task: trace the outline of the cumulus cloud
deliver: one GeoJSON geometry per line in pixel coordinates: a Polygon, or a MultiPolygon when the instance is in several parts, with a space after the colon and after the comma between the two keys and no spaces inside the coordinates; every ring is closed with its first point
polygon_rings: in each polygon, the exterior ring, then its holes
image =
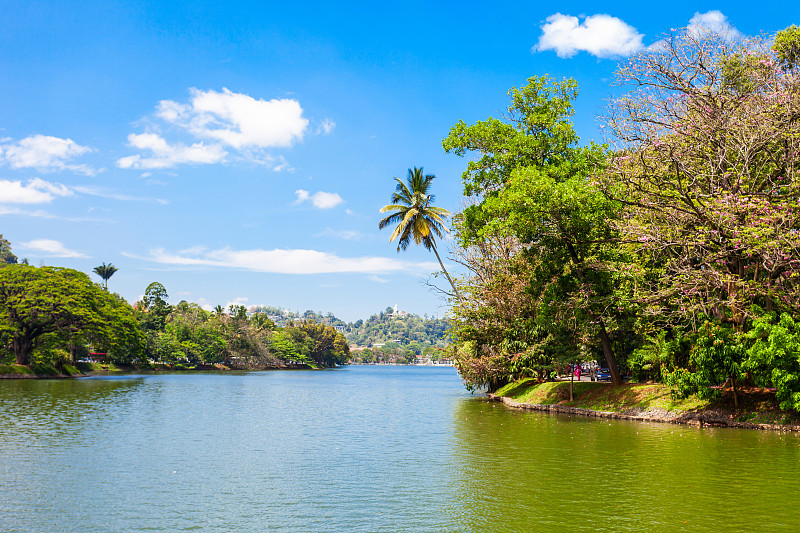
{"type": "Polygon", "coordinates": [[[10,180],[0,180],[0,204],[7,204],[12,203],[21,204],[37,204],[48,203],[58,196],[70,196],[74,193],[64,185],[45,181],[38,178],[35,178],[24,184],[20,181],[10,180]]]}
{"type": "Polygon", "coordinates": [[[410,262],[397,259],[380,257],[365,257],[343,258],[331,253],[314,250],[295,249],[253,250],[232,250],[227,248],[215,250],[195,249],[170,254],[162,249],[152,250],[149,257],[145,258],[158,263],[164,264],[188,266],[208,266],[241,269],[267,273],[290,274],[364,273],[369,274],[378,274],[394,272],[423,273],[438,270],[438,264],[434,262],[410,262]]]}
{"type": "Polygon", "coordinates": [[[156,133],[133,134],[129,136],[129,146],[152,153],[145,156],[139,154],[123,157],[116,162],[122,168],[159,169],[172,167],[181,164],[210,164],[227,162],[230,155],[257,164],[270,167],[275,171],[290,170],[289,165],[282,156],[276,156],[268,151],[280,148],[287,148],[302,140],[309,124],[298,101],[293,99],[257,99],[245,94],[233,92],[224,87],[221,91],[210,90],[204,91],[192,87],[188,103],[184,103],[171,100],[161,100],[156,107],[155,117],[164,125],[175,128],[199,141],[190,145],[168,141],[156,133]]]}
{"type": "Polygon", "coordinates": [[[21,243],[17,246],[22,249],[40,253],[46,256],[52,257],[71,258],[82,258],[89,257],[82,253],[68,249],[59,241],[48,239],[36,239],[31,241],[21,243]]]}
{"type": "Polygon", "coordinates": [[[314,207],[321,209],[330,209],[340,204],[344,201],[338,193],[332,193],[320,191],[313,194],[303,189],[299,189],[295,191],[297,198],[294,204],[297,205],[309,200],[314,207]]]}
{"type": "Polygon", "coordinates": [[[251,147],[265,148],[288,147],[301,140],[308,125],[308,120],[302,116],[303,110],[298,101],[291,99],[275,99],[269,100],[257,99],[245,94],[235,93],[224,87],[221,93],[213,90],[203,91],[193,88],[189,90],[191,97],[188,105],[169,100],[163,100],[158,104],[157,115],[164,120],[182,127],[199,137],[217,140],[236,149],[251,147]]]}
{"type": "Polygon", "coordinates": [[[93,176],[97,171],[91,167],[83,164],[73,164],[67,162],[93,151],[90,147],[80,145],[72,140],[38,134],[29,136],[16,142],[8,138],[0,140],[0,161],[14,169],[33,168],[41,171],[68,170],[93,176]]]}
{"type": "Polygon", "coordinates": [[[546,18],[546,24],[541,26],[542,32],[538,43],[532,51],[539,51],[554,50],[561,59],[571,57],[580,51],[584,51],[601,58],[628,56],[642,49],[642,34],[638,33],[636,29],[618,18],[603,14],[587,16],[582,22],[578,17],[556,13],[546,18]]]}
{"type": "Polygon", "coordinates": [[[219,144],[205,144],[201,142],[195,143],[189,146],[181,143],[170,144],[162,137],[153,133],[128,135],[129,146],[148,151],[149,155],[144,157],[139,154],[128,156],[118,159],[117,163],[120,168],[155,169],[169,168],[181,164],[212,164],[224,161],[227,153],[219,144]]]}
{"type": "Polygon", "coordinates": [[[687,28],[687,32],[694,37],[699,37],[705,34],[717,34],[732,39],[740,38],[742,34],[733,26],[729,22],[726,16],[720,10],[714,10],[704,13],[696,12],[689,22],[687,28]]]}

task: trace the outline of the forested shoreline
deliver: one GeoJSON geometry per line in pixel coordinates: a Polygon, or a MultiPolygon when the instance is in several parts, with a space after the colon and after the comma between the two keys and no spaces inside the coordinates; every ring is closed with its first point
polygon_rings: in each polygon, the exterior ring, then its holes
{"type": "Polygon", "coordinates": [[[232,305],[227,311],[218,306],[213,313],[186,301],[170,306],[166,289],[156,281],[146,288],[143,299],[131,305],[118,295],[95,283],[84,273],[72,269],[46,266],[38,267],[16,262],[8,242],[3,240],[4,258],[0,269],[0,364],[30,366],[50,375],[88,359],[114,365],[141,368],[173,368],[182,369],[220,365],[235,369],[255,369],[305,366],[323,368],[346,364],[350,359],[349,347],[343,335],[330,326],[310,320],[297,320],[278,328],[264,313],[249,315],[243,306],[232,305]]]}
{"type": "Polygon", "coordinates": [[[581,145],[570,120],[578,90],[576,81],[533,76],[524,87],[511,89],[506,118],[455,124],[443,144],[445,151],[470,158],[462,178],[468,206],[454,217],[454,258],[469,274],[459,280],[452,301],[455,364],[468,387],[493,391],[519,378],[551,379],[557,369],[572,363],[597,360],[609,368],[615,385],[628,373],[634,381],[663,381],[682,396],[716,397],[728,389],[735,403],[743,386],[774,389],[782,410],[800,410],[800,137],[800,28],[793,26],[775,35],[752,39],[706,31],[677,30],[619,66],[616,77],[617,92],[602,119],[608,143],[581,145]]]}

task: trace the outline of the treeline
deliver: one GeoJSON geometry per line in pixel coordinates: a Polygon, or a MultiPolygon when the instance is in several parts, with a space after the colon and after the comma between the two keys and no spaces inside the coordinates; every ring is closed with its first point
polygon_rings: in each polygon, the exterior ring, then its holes
{"type": "Polygon", "coordinates": [[[449,351],[443,347],[430,345],[423,347],[415,342],[405,345],[390,342],[379,346],[367,347],[355,349],[351,352],[352,362],[364,364],[401,364],[430,363],[449,361],[449,351]]]}
{"type": "Polygon", "coordinates": [[[297,311],[293,312],[273,306],[251,306],[247,312],[251,314],[264,314],[278,325],[285,325],[297,321],[313,321],[334,327],[343,334],[351,345],[361,347],[372,347],[378,344],[392,343],[406,347],[419,355],[424,348],[430,346],[446,347],[450,341],[448,333],[450,328],[448,320],[412,314],[401,311],[396,313],[391,306],[365,320],[360,319],[349,323],[336,317],[333,313],[309,310],[301,313],[297,311]]]}
{"type": "Polygon", "coordinates": [[[371,316],[366,320],[359,320],[353,323],[347,324],[346,337],[351,344],[364,347],[372,347],[377,344],[392,343],[404,346],[419,355],[427,346],[445,347],[450,341],[448,334],[450,326],[447,320],[419,316],[402,312],[396,313],[390,306],[383,311],[371,316]]]}
{"type": "Polygon", "coordinates": [[[676,31],[618,68],[616,83],[631,89],[610,101],[604,126],[611,144],[581,146],[570,119],[578,89],[574,80],[555,81],[547,77],[531,77],[525,87],[511,89],[507,119],[456,124],[442,144],[447,152],[473,156],[462,177],[470,205],[455,217],[456,259],[470,274],[459,281],[461,297],[453,309],[457,367],[468,386],[494,389],[522,375],[547,379],[556,364],[593,359],[610,368],[615,384],[628,372],[637,380],[662,380],[674,385],[681,394],[718,395],[717,385],[725,383],[735,391],[744,384],[775,387],[783,409],[800,409],[800,115],[800,29],[793,26],[771,38],[745,39],[711,33],[676,31]]]}
{"type": "Polygon", "coordinates": [[[216,312],[206,311],[196,304],[185,302],[172,306],[167,303],[168,294],[161,284],[154,282],[147,287],[143,299],[132,306],[119,296],[92,282],[86,274],[67,268],[33,266],[2,262],[0,266],[0,360],[22,365],[39,364],[60,366],[81,359],[92,353],[101,354],[104,360],[118,364],[145,366],[163,364],[189,366],[222,364],[235,368],[261,368],[303,364],[325,367],[346,364],[350,358],[349,347],[344,337],[332,327],[310,321],[297,322],[279,329],[263,314],[248,317],[244,306],[232,306],[226,314],[219,306],[216,312]]]}

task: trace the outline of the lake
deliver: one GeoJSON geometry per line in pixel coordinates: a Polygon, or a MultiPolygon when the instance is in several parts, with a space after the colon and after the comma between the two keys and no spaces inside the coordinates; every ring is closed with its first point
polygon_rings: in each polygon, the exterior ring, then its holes
{"type": "Polygon", "coordinates": [[[553,415],[509,409],[468,394],[452,367],[353,366],[334,370],[129,375],[62,380],[0,380],[0,531],[190,531],[377,532],[422,531],[506,532],[535,531],[797,531],[800,526],[800,438],[797,434],[693,427],[553,415]]]}

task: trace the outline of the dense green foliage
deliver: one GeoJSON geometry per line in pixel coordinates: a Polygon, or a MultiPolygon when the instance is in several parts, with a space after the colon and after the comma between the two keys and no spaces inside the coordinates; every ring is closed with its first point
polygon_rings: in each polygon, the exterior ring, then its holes
{"type": "Polygon", "coordinates": [[[621,206],[608,198],[591,183],[590,176],[605,165],[602,146],[580,147],[569,119],[577,89],[574,81],[557,82],[546,77],[533,77],[524,88],[511,90],[507,121],[491,119],[469,126],[459,122],[444,142],[445,149],[464,156],[467,150],[479,150],[481,159],[471,162],[463,176],[466,193],[476,200],[460,215],[455,229],[463,248],[462,261],[473,273],[464,290],[470,295],[456,310],[458,339],[464,341],[459,348],[458,366],[472,383],[497,387],[515,371],[544,372],[549,361],[585,359],[598,348],[609,365],[616,382],[621,382],[611,337],[624,321],[626,313],[615,290],[619,285],[617,264],[624,253],[612,244],[618,236],[613,225],[621,206]]]}
{"type": "Polygon", "coordinates": [[[6,239],[0,233],[0,263],[12,264],[16,264],[18,262],[17,257],[11,250],[10,242],[6,239]]]}
{"type": "Polygon", "coordinates": [[[800,84],[798,61],[800,31],[794,26],[770,39],[735,39],[708,32],[678,32],[619,66],[617,82],[633,88],[611,101],[606,122],[616,146],[580,145],[570,120],[577,91],[575,81],[532,76],[524,87],[511,89],[507,117],[454,126],[442,144],[446,151],[471,158],[462,177],[470,205],[455,217],[456,258],[469,272],[458,283],[464,298],[453,307],[456,365],[468,386],[495,389],[512,380],[529,375],[543,381],[564,362],[594,360],[609,366],[616,383],[628,372],[637,380],[666,380],[681,396],[695,393],[709,399],[730,388],[735,402],[742,386],[775,387],[783,409],[800,409],[800,352],[796,322],[800,317],[800,84]]]}
{"type": "Polygon", "coordinates": [[[346,338],[331,326],[308,320],[297,320],[280,329],[262,313],[249,316],[242,306],[232,306],[229,313],[207,311],[195,304],[182,302],[174,306],[169,305],[167,290],[158,282],[151,283],[145,291],[143,299],[132,307],[121,297],[92,282],[86,274],[70,269],[51,267],[37,268],[23,264],[1,264],[0,272],[0,363],[15,362],[19,365],[53,365],[63,373],[70,363],[92,354],[107,362],[145,366],[164,364],[188,367],[221,363],[233,368],[260,368],[302,364],[324,367],[346,364],[351,359],[346,338]]]}
{"type": "Polygon", "coordinates": [[[87,275],[71,269],[52,267],[37,268],[22,264],[8,264],[0,266],[0,328],[18,365],[31,364],[31,355],[36,348],[47,349],[59,345],[74,355],[75,346],[88,343],[102,346],[109,350],[122,350],[135,353],[140,351],[141,336],[131,308],[118,296],[109,294],[90,281],[87,275]]]}
{"type": "Polygon", "coordinates": [[[445,320],[414,315],[400,312],[396,314],[390,306],[383,311],[371,316],[365,321],[360,320],[347,325],[346,337],[350,343],[357,346],[372,347],[378,344],[391,342],[403,346],[408,346],[416,353],[428,346],[445,347],[449,342],[449,323],[445,320]]]}
{"type": "Polygon", "coordinates": [[[358,347],[373,347],[378,344],[393,343],[405,348],[409,347],[418,355],[425,347],[432,346],[443,348],[449,344],[449,321],[426,316],[421,316],[400,311],[396,312],[390,307],[368,318],[348,323],[329,312],[325,313],[308,310],[304,312],[294,312],[271,306],[253,306],[249,310],[255,320],[258,315],[278,326],[283,327],[298,321],[312,321],[330,326],[343,333],[349,344],[358,347]]]}
{"type": "Polygon", "coordinates": [[[343,336],[332,327],[309,320],[296,320],[278,328],[263,312],[249,315],[243,306],[231,306],[226,314],[219,308],[213,312],[204,310],[196,304],[183,301],[172,307],[165,302],[169,295],[160,283],[151,283],[146,290],[143,300],[137,304],[140,323],[146,335],[148,363],[191,366],[221,364],[235,368],[254,368],[277,367],[294,364],[311,364],[324,367],[346,364],[349,359],[349,347],[343,336]]]}

